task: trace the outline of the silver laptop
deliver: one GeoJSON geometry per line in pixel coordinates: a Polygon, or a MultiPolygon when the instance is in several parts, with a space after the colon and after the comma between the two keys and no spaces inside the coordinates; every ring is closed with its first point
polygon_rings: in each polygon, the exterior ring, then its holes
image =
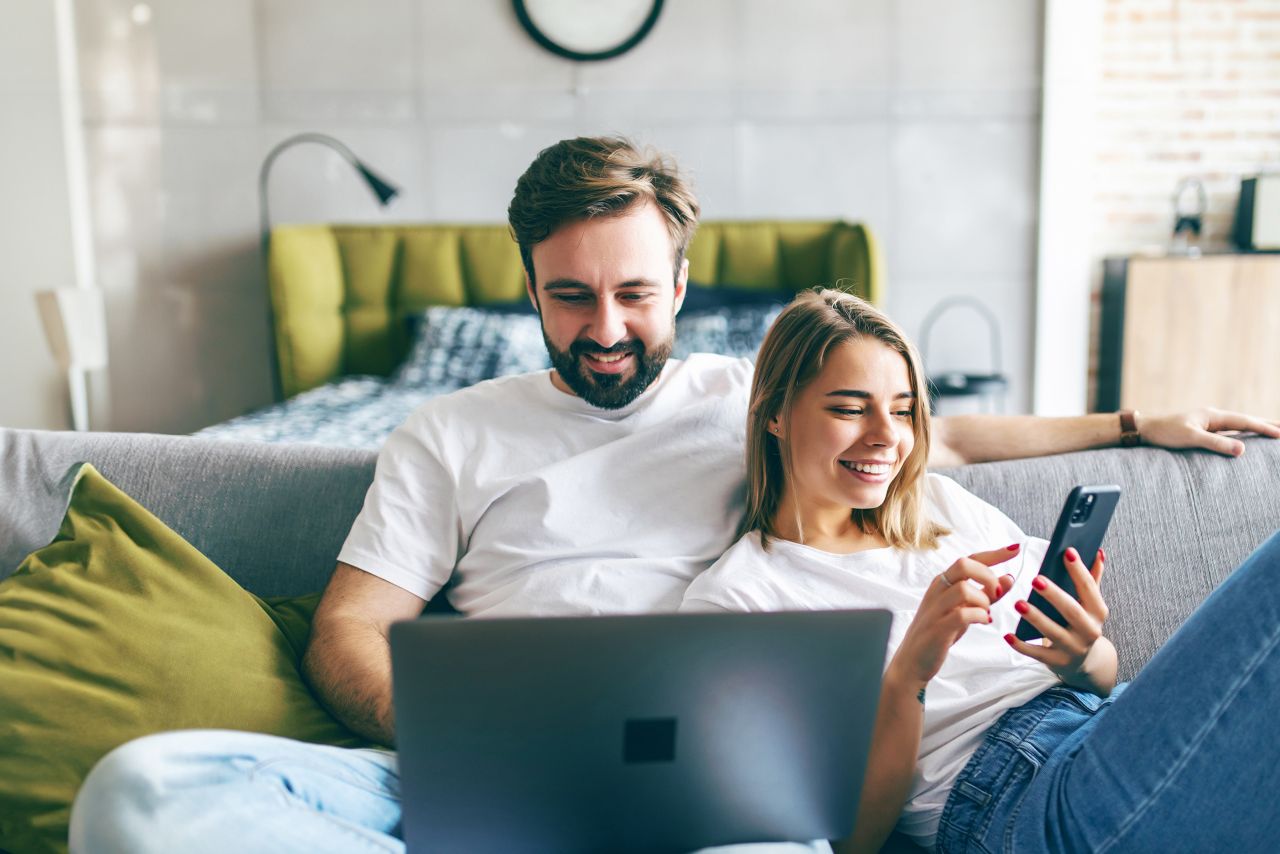
{"type": "Polygon", "coordinates": [[[685,851],[730,843],[841,838],[852,831],[876,711],[890,623],[887,610],[468,620],[432,616],[392,626],[390,637],[405,839],[410,852],[563,852],[685,851]]]}

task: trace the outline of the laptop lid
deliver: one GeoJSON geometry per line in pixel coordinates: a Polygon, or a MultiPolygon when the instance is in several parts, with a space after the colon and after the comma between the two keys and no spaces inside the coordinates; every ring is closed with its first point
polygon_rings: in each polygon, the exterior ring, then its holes
{"type": "Polygon", "coordinates": [[[852,830],[875,717],[891,617],[886,610],[469,620],[432,616],[392,626],[390,635],[405,839],[410,851],[469,852],[687,851],[728,843],[841,838],[852,830]]]}

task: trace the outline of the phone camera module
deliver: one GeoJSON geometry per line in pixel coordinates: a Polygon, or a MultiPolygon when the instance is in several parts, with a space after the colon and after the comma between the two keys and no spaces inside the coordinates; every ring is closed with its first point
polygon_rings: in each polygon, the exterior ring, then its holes
{"type": "Polygon", "coordinates": [[[1092,494],[1086,496],[1073,508],[1069,518],[1069,523],[1073,526],[1078,526],[1083,524],[1091,515],[1096,496],[1092,494]]]}

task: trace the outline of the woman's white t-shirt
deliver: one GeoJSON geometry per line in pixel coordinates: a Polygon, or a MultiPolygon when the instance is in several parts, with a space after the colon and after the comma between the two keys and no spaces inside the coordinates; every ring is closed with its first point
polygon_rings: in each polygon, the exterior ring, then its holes
{"type": "Polygon", "coordinates": [[[929,518],[951,530],[934,550],[876,549],[843,555],[824,552],[794,542],[772,539],[768,553],[762,547],[758,531],[745,535],[708,570],[696,578],[687,591],[681,610],[761,611],[884,608],[893,612],[886,666],[898,648],[926,590],[936,576],[962,556],[1020,543],[1019,555],[995,568],[997,575],[1012,574],[1016,578],[1012,590],[990,608],[994,623],[971,626],[951,649],[940,672],[928,685],[922,737],[914,780],[897,828],[928,848],[933,848],[938,822],[955,779],[980,744],[985,732],[1005,710],[1019,706],[1060,682],[1046,666],[1013,650],[1002,637],[1014,630],[1021,616],[1013,608],[1015,600],[1026,599],[1047,547],[1045,540],[1027,537],[1008,517],[943,475],[928,474],[926,492],[929,518]]]}

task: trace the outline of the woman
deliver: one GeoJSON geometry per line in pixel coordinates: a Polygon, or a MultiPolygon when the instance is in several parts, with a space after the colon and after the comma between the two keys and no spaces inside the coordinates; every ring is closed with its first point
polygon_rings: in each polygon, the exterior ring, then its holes
{"type": "Polygon", "coordinates": [[[779,316],[762,345],[752,391],[748,425],[748,505],[741,539],[686,593],[684,610],[778,610],[879,607],[895,612],[877,720],[853,843],[858,850],[876,851],[896,825],[922,845],[942,851],[1079,851],[1260,850],[1280,834],[1280,815],[1263,783],[1279,781],[1280,748],[1269,731],[1280,700],[1280,537],[1274,537],[1219,587],[1128,687],[1116,684],[1117,652],[1101,631],[1108,611],[1099,587],[1105,556],[1087,569],[1072,550],[1064,558],[1080,600],[1036,575],[1048,543],[1025,536],[1011,520],[952,481],[924,471],[931,431],[919,357],[891,321],[867,303],[846,293],[805,292],[779,316]],[[1063,629],[1026,602],[1033,586],[1069,620],[1063,629]],[[1027,644],[1012,635],[1023,616],[1045,634],[1044,644],[1027,644]]]}

